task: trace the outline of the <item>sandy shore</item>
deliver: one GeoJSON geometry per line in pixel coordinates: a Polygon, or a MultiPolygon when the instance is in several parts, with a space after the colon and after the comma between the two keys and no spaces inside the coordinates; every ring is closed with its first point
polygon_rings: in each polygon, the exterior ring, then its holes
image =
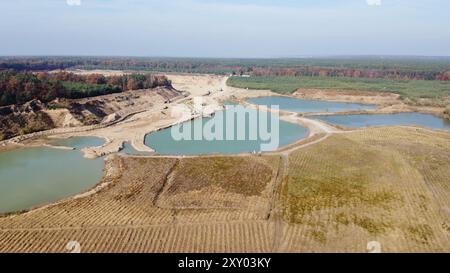
{"type": "MultiPolygon", "coordinates": [[[[209,115],[223,108],[223,101],[233,100],[248,106],[253,106],[245,101],[249,98],[265,96],[280,96],[269,90],[250,90],[231,87],[226,84],[228,77],[217,75],[183,74],[167,74],[175,89],[183,92],[187,96],[181,96],[169,103],[162,99],[154,99],[151,107],[130,115],[117,122],[104,126],[92,126],[69,128],[60,128],[41,135],[50,136],[55,135],[59,137],[90,136],[103,138],[108,140],[103,146],[83,149],[86,158],[94,158],[118,152],[123,148],[124,142],[129,142],[138,152],[153,152],[155,151],[143,143],[147,134],[202,116],[194,108],[194,99],[201,98],[204,109],[204,115],[209,115]]],[[[309,89],[296,91],[292,96],[300,98],[372,104],[376,104],[378,108],[374,110],[364,111],[364,113],[387,113],[410,112],[416,111],[438,115],[441,109],[429,107],[415,107],[404,104],[397,95],[366,92],[309,89]]],[[[318,121],[312,121],[295,113],[280,111],[281,119],[305,126],[311,131],[311,136],[323,133],[327,134],[338,131],[339,129],[318,121]]],[[[26,140],[29,136],[24,136],[2,143],[1,150],[5,150],[26,140]]],[[[81,71],[74,71],[79,74],[94,73],[99,73],[107,75],[119,75],[128,73],[121,71],[81,71]]],[[[42,134],[38,133],[30,138],[37,138],[42,134]]],[[[30,145],[27,140],[26,145],[30,145]]]]}
{"type": "Polygon", "coordinates": [[[211,75],[195,75],[169,74],[168,77],[172,82],[175,89],[185,92],[190,95],[186,97],[175,100],[168,104],[156,101],[151,109],[136,114],[116,124],[102,128],[81,132],[69,132],[65,134],[61,134],[57,137],[90,136],[99,137],[108,139],[109,141],[101,147],[87,148],[83,150],[87,158],[94,158],[118,152],[123,148],[123,142],[129,142],[137,151],[146,152],[153,152],[155,151],[143,143],[147,134],[202,116],[194,110],[193,101],[194,98],[201,98],[205,109],[203,114],[207,116],[219,110],[223,110],[223,102],[231,98],[240,99],[259,96],[273,95],[272,91],[251,91],[229,87],[226,85],[227,77],[211,75]]]}

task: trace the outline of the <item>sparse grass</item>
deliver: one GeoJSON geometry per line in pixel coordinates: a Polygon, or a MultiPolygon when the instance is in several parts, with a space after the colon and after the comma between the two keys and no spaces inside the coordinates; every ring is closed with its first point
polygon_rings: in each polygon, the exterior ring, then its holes
{"type": "MultiPolygon", "coordinates": [[[[303,158],[303,151],[291,155],[290,162],[290,182],[284,193],[289,196],[287,218],[292,222],[302,223],[304,217],[315,211],[329,208],[347,206],[360,206],[383,207],[389,206],[389,203],[397,199],[395,192],[391,192],[384,189],[376,190],[371,190],[371,182],[378,178],[377,171],[386,159],[375,150],[361,146],[348,139],[335,137],[331,141],[308,148],[307,158],[303,158]]],[[[398,171],[398,164],[391,159],[388,163],[393,167],[384,172],[385,179],[395,177],[398,171]]]]}
{"type": "Polygon", "coordinates": [[[273,169],[266,165],[251,158],[235,157],[213,157],[211,158],[199,158],[195,160],[182,160],[175,172],[176,174],[172,185],[169,189],[169,193],[179,193],[198,190],[208,186],[217,186],[227,191],[248,196],[260,195],[272,178],[273,173],[273,169]]]}
{"type": "Polygon", "coordinates": [[[386,232],[387,229],[391,227],[391,226],[381,221],[377,221],[373,219],[366,216],[360,216],[354,215],[352,220],[354,224],[364,229],[370,233],[371,234],[380,234],[386,232]]]}
{"type": "Polygon", "coordinates": [[[322,89],[345,90],[388,92],[398,94],[409,103],[414,104],[418,104],[420,99],[431,99],[434,105],[444,106],[450,102],[450,82],[417,80],[399,80],[377,79],[353,78],[310,77],[289,77],[281,76],[279,77],[273,76],[271,77],[252,77],[248,78],[232,77],[228,80],[227,84],[234,87],[242,88],[270,90],[282,94],[290,94],[301,88],[308,89],[322,89]]]}
{"type": "Polygon", "coordinates": [[[67,102],[59,103],[53,102],[49,102],[47,105],[48,109],[53,110],[61,109],[65,109],[69,108],[69,104],[67,102]]]}
{"type": "Polygon", "coordinates": [[[320,229],[316,229],[318,230],[313,230],[311,233],[314,239],[319,242],[323,244],[325,244],[327,240],[327,239],[326,235],[324,231],[320,229]]]}
{"type": "Polygon", "coordinates": [[[432,239],[434,234],[432,229],[429,225],[425,224],[419,224],[421,225],[417,225],[408,227],[408,231],[410,235],[411,239],[412,239],[422,244],[429,244],[432,239]]]}
{"type": "MultiPolygon", "coordinates": [[[[354,238],[345,237],[341,240],[357,241],[359,238],[369,240],[374,236],[383,242],[384,247],[395,248],[402,244],[393,234],[402,234],[402,240],[415,240],[419,249],[435,249],[448,238],[448,222],[440,216],[440,208],[448,207],[450,203],[450,134],[418,129],[410,129],[390,127],[365,129],[350,134],[334,135],[321,143],[297,151],[290,155],[289,163],[289,181],[285,183],[281,193],[285,203],[284,218],[299,229],[314,229],[310,234],[313,240],[332,245],[331,239],[350,233],[354,238]],[[327,233],[322,232],[325,225],[327,233]],[[405,223],[418,223],[413,225],[405,223]]],[[[293,240],[292,245],[307,242],[293,240]]]]}
{"type": "Polygon", "coordinates": [[[21,129],[21,135],[32,134],[30,133],[38,132],[44,130],[44,128],[28,127],[24,127],[26,128],[21,129]]]}
{"type": "Polygon", "coordinates": [[[447,105],[445,110],[444,113],[444,117],[450,120],[450,105],[447,105]]]}
{"type": "Polygon", "coordinates": [[[339,213],[335,215],[335,221],[340,224],[347,226],[351,223],[350,217],[344,213],[339,213]]]}
{"type": "Polygon", "coordinates": [[[265,218],[270,195],[263,200],[242,194],[234,187],[240,186],[248,193],[261,193],[262,185],[270,181],[272,174],[272,165],[277,166],[278,156],[237,158],[223,157],[205,159],[196,167],[197,159],[187,159],[114,157],[106,163],[107,174],[103,181],[111,183],[104,190],[92,195],[14,217],[0,217],[0,252],[65,252],[67,242],[75,239],[83,245],[83,252],[158,252],[183,251],[187,252],[210,251],[219,251],[224,252],[245,249],[255,252],[264,252],[271,251],[264,236],[269,234],[268,225],[259,223],[265,218]],[[199,179],[201,187],[217,186],[224,187],[223,191],[217,192],[209,190],[201,194],[196,209],[181,209],[177,206],[161,207],[158,201],[174,197],[163,192],[168,183],[186,183],[185,178],[194,183],[199,179]],[[212,208],[201,200],[212,198],[215,206],[222,194],[226,197],[230,192],[232,199],[226,201],[237,203],[239,207],[228,209],[212,208]],[[228,179],[215,182],[212,177],[223,177],[233,174],[238,182],[228,179]],[[262,208],[264,213],[255,215],[254,210],[259,206],[254,202],[263,204],[262,208]],[[189,171],[179,170],[175,166],[186,166],[189,171]],[[19,243],[33,237],[32,243],[19,243]],[[250,168],[249,174],[245,174],[246,168],[250,168]],[[208,165],[207,160],[211,160],[212,164],[208,165]]]}
{"type": "Polygon", "coordinates": [[[450,225],[449,224],[444,222],[442,225],[442,228],[448,232],[450,236],[450,225]]]}
{"type": "Polygon", "coordinates": [[[181,159],[167,181],[166,189],[161,193],[159,205],[165,208],[194,209],[221,208],[229,210],[239,210],[250,211],[261,217],[266,217],[269,204],[270,197],[273,192],[272,187],[278,166],[279,156],[252,157],[216,157],[189,159],[181,159]]]}
{"type": "Polygon", "coordinates": [[[321,142],[294,152],[289,158],[289,173],[281,178],[280,200],[272,195],[276,185],[269,182],[280,165],[279,156],[263,156],[192,158],[181,159],[116,157],[107,161],[105,182],[111,182],[106,188],[96,194],[19,215],[0,217],[0,252],[64,252],[67,241],[76,240],[82,243],[82,252],[365,252],[367,243],[374,240],[381,242],[383,252],[450,252],[449,234],[450,230],[446,210],[450,205],[450,134],[422,129],[387,127],[366,129],[344,134],[336,134],[321,142]],[[267,216],[269,211],[277,215],[278,208],[283,208],[285,222],[267,216]]]}
{"type": "Polygon", "coordinates": [[[345,226],[349,226],[351,224],[358,226],[362,228],[371,234],[377,235],[378,234],[384,233],[388,228],[392,228],[392,226],[388,224],[381,221],[377,221],[369,217],[365,216],[355,215],[357,214],[348,215],[344,213],[339,213],[337,214],[336,214],[334,219],[337,223],[345,226]]]}

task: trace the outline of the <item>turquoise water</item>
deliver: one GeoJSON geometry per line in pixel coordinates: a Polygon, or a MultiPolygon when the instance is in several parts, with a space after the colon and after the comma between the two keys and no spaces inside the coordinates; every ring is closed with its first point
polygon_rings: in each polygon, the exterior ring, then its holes
{"type": "Polygon", "coordinates": [[[71,137],[73,138],[58,139],[52,140],[50,143],[53,145],[58,146],[71,147],[77,149],[81,149],[87,147],[97,147],[102,145],[106,142],[101,138],[93,137],[71,137]]]}
{"type": "Polygon", "coordinates": [[[119,152],[129,155],[146,156],[152,155],[154,153],[148,152],[144,152],[138,151],[128,142],[124,142],[123,149],[119,152]]]}
{"type": "Polygon", "coordinates": [[[397,114],[386,114],[364,115],[342,115],[320,116],[311,116],[310,118],[322,120],[333,124],[350,127],[354,127],[383,126],[408,125],[414,125],[427,127],[435,129],[439,129],[450,130],[450,122],[442,118],[428,114],[416,113],[401,113],[397,114]]]}
{"type": "Polygon", "coordinates": [[[279,105],[280,109],[281,110],[293,112],[300,112],[304,113],[309,112],[335,112],[350,111],[367,110],[376,109],[376,105],[371,105],[352,103],[335,102],[327,101],[311,100],[307,100],[295,98],[275,96],[269,96],[265,97],[262,97],[250,99],[247,101],[252,104],[268,106],[273,105],[279,105]]]}
{"type": "MultiPolygon", "coordinates": [[[[235,116],[234,123],[234,140],[214,140],[210,141],[206,140],[186,140],[176,141],[172,136],[170,128],[166,129],[147,135],[145,139],[145,144],[153,149],[158,153],[164,155],[193,155],[216,154],[234,154],[258,152],[262,150],[260,145],[271,141],[265,141],[259,134],[256,140],[252,140],[249,136],[249,118],[246,119],[246,140],[237,140],[237,116],[235,116]]],[[[271,150],[276,150],[280,147],[293,143],[308,136],[309,132],[307,128],[291,123],[280,121],[279,126],[279,144],[276,148],[271,150]]],[[[187,126],[204,128],[205,124],[213,118],[209,117],[207,118],[201,118],[190,121],[183,124],[180,126],[187,126]]],[[[224,138],[230,128],[227,128],[227,125],[231,127],[230,119],[225,118],[222,130],[224,138]]],[[[269,118],[266,124],[270,132],[272,125],[269,118]]],[[[223,114],[226,118],[227,110],[219,112],[215,115],[223,114]]],[[[257,110],[247,109],[246,111],[254,112],[257,110]]],[[[192,132],[192,139],[194,135],[192,132]]]]}
{"type": "MultiPolygon", "coordinates": [[[[51,203],[83,192],[95,186],[102,179],[104,162],[101,158],[94,160],[90,160],[84,159],[81,151],[62,150],[43,147],[36,147],[13,150],[0,153],[0,213],[5,213],[26,210],[35,207],[51,203]]],[[[68,146],[80,149],[84,147],[91,146],[90,144],[102,144],[95,138],[70,138],[72,139],[62,141],[68,146]]]]}

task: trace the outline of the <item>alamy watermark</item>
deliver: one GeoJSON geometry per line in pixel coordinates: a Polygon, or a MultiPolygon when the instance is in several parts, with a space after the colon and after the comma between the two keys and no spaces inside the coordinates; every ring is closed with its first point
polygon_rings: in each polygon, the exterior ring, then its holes
{"type": "Polygon", "coordinates": [[[368,253],[382,253],[382,247],[380,242],[376,241],[369,241],[367,245],[367,249],[368,253]]]}
{"type": "Polygon", "coordinates": [[[81,246],[79,242],[74,240],[73,241],[69,241],[66,246],[66,251],[67,249],[70,253],[74,253],[77,254],[81,253],[81,246]]]}
{"type": "MultiPolygon", "coordinates": [[[[217,111],[208,121],[185,122],[171,127],[171,136],[173,140],[178,141],[260,141],[260,151],[273,151],[279,149],[280,139],[280,128],[279,105],[273,105],[264,109],[261,107],[250,108],[240,105],[226,105],[225,111],[217,111]]],[[[192,109],[186,106],[178,106],[173,109],[172,115],[177,116],[182,115],[187,113],[202,116],[206,114],[212,114],[213,110],[203,102],[203,98],[194,98],[194,104],[192,109]]]]}

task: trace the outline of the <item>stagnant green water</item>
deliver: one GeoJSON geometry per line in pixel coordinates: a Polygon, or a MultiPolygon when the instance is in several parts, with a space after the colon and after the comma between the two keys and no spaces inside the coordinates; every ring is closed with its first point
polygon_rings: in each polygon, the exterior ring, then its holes
{"type": "Polygon", "coordinates": [[[450,121],[445,120],[445,119],[428,114],[416,113],[401,113],[397,114],[386,114],[364,115],[341,115],[319,116],[313,116],[309,118],[322,120],[333,124],[350,127],[356,127],[383,126],[408,125],[414,125],[428,127],[434,129],[450,130],[450,121]]]}
{"type": "MultiPolygon", "coordinates": [[[[249,136],[249,129],[250,123],[247,115],[245,131],[247,132],[245,140],[237,140],[238,116],[235,116],[234,123],[234,140],[227,140],[226,136],[223,140],[215,140],[209,141],[204,139],[200,140],[184,140],[178,141],[173,138],[170,128],[166,129],[147,135],[145,139],[145,144],[154,149],[157,153],[165,155],[195,155],[218,154],[233,154],[257,152],[261,151],[261,144],[269,142],[259,137],[255,140],[251,140],[249,136]]],[[[269,149],[272,151],[307,137],[309,133],[308,129],[299,125],[279,120],[279,145],[274,149],[269,149]]],[[[213,118],[209,117],[196,119],[185,123],[180,126],[190,126],[193,128],[199,126],[204,129],[205,124],[213,118]]],[[[230,125],[230,119],[225,118],[222,130],[225,137],[230,125]]],[[[273,129],[269,118],[266,123],[269,131],[273,129]]],[[[257,110],[245,109],[245,111],[255,112],[257,110]]],[[[228,110],[221,111],[225,117],[228,110]]],[[[194,133],[191,134],[193,139],[194,133]]]]}
{"type": "Polygon", "coordinates": [[[376,109],[375,105],[360,104],[354,103],[333,102],[329,101],[307,100],[295,98],[275,96],[267,96],[265,97],[254,98],[247,101],[253,104],[268,106],[274,105],[278,105],[281,111],[282,110],[293,112],[303,112],[301,113],[314,112],[316,113],[321,112],[335,112],[350,111],[365,110],[376,109]]]}
{"type": "Polygon", "coordinates": [[[102,139],[90,137],[80,137],[54,141],[51,143],[54,144],[77,148],[77,150],[63,150],[44,147],[27,148],[14,150],[0,153],[0,213],[16,212],[51,203],[85,191],[91,188],[100,181],[102,177],[104,164],[103,159],[90,160],[84,159],[80,149],[86,147],[98,146],[104,143],[102,139]]]}

